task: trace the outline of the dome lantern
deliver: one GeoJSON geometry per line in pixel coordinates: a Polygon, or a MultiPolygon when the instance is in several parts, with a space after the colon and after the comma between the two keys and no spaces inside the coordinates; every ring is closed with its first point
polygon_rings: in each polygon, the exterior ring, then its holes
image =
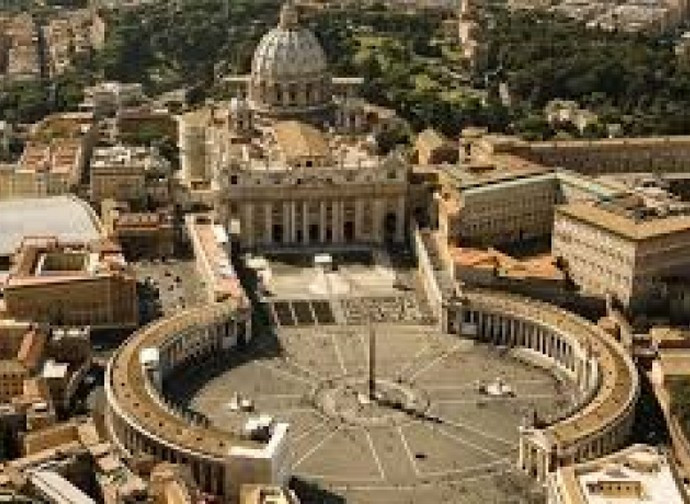
{"type": "Polygon", "coordinates": [[[297,28],[299,25],[299,16],[296,8],[291,0],[287,0],[282,7],[280,15],[279,27],[283,29],[289,30],[297,28]]]}

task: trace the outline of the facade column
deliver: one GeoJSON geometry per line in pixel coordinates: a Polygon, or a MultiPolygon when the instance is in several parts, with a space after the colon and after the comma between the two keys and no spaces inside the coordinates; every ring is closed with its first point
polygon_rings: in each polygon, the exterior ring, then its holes
{"type": "Polygon", "coordinates": [[[209,490],[208,483],[206,476],[206,464],[201,462],[198,463],[199,467],[198,469],[199,477],[199,486],[203,489],[207,491],[209,490]]]}
{"type": "Polygon", "coordinates": [[[211,492],[212,493],[216,494],[218,492],[219,488],[218,483],[217,472],[215,466],[211,466],[209,470],[210,472],[210,481],[209,481],[211,492]]]}
{"type": "Polygon", "coordinates": [[[320,225],[319,223],[320,231],[320,240],[323,244],[327,242],[326,230],[327,226],[327,219],[326,202],[322,200],[319,204],[320,206],[320,225]]]}
{"type": "Polygon", "coordinates": [[[296,232],[297,228],[296,215],[296,203],[297,202],[293,201],[289,203],[290,211],[289,220],[290,224],[287,231],[289,234],[291,244],[296,242],[296,232]]]}
{"type": "Polygon", "coordinates": [[[246,246],[250,247],[254,247],[255,243],[254,238],[255,237],[254,226],[253,207],[254,207],[253,203],[247,203],[245,206],[245,216],[244,221],[241,225],[240,233],[246,246]]]}
{"type": "Polygon", "coordinates": [[[384,203],[381,199],[374,200],[373,209],[373,234],[372,238],[375,243],[382,243],[384,239],[383,234],[383,219],[384,203]]]}
{"type": "Polygon", "coordinates": [[[395,238],[396,242],[403,242],[405,238],[406,211],[404,196],[399,196],[397,202],[396,233],[395,238]]]}
{"type": "Polygon", "coordinates": [[[283,233],[282,240],[284,244],[288,244],[292,242],[290,228],[291,230],[291,204],[288,202],[283,202],[282,207],[282,211],[283,233]]]}
{"type": "Polygon", "coordinates": [[[340,199],[337,204],[339,211],[339,215],[338,234],[337,234],[339,242],[344,242],[345,240],[344,232],[345,216],[345,201],[340,199]]]}
{"type": "Polygon", "coordinates": [[[342,234],[342,210],[341,201],[337,200],[332,202],[332,239],[333,243],[340,243],[342,234]]]}
{"type": "Polygon", "coordinates": [[[360,199],[356,199],[355,204],[355,241],[362,241],[363,215],[363,201],[360,199]]]}
{"type": "Polygon", "coordinates": [[[273,242],[272,231],[272,203],[264,203],[265,219],[265,243],[269,244],[273,242]]]}
{"type": "Polygon", "coordinates": [[[303,243],[307,244],[310,242],[309,231],[309,214],[308,201],[304,201],[302,204],[303,208],[302,220],[303,238],[303,243]]]}

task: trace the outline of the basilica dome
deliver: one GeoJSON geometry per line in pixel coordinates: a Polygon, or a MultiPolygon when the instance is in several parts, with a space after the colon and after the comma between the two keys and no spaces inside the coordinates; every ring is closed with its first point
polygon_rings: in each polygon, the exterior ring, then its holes
{"type": "Polygon", "coordinates": [[[309,30],[300,25],[298,13],[292,2],[288,1],[282,8],[279,24],[264,36],[258,44],[253,57],[249,88],[249,100],[257,111],[278,116],[295,114],[317,110],[326,107],[331,101],[330,89],[331,81],[325,54],[315,35],[309,30]]]}

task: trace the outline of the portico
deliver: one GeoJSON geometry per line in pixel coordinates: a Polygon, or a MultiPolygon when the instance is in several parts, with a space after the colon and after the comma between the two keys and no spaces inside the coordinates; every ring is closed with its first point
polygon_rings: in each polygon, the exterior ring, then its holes
{"type": "Polygon", "coordinates": [[[239,205],[237,216],[229,216],[229,219],[238,218],[240,223],[240,240],[243,248],[251,249],[269,246],[274,247],[304,245],[336,245],[365,244],[380,245],[386,242],[401,243],[405,240],[406,211],[404,194],[372,199],[351,196],[339,198],[335,195],[321,198],[315,197],[277,199],[266,202],[250,201],[239,205]]]}

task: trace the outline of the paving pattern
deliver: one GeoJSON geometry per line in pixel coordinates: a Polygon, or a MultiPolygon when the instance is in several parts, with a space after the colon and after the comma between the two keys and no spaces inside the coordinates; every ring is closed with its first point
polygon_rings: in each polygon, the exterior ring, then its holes
{"type": "Polygon", "coordinates": [[[306,502],[478,502],[540,502],[528,483],[515,469],[519,423],[536,410],[541,415],[549,415],[570,405],[567,389],[546,372],[521,362],[511,353],[442,333],[424,325],[375,324],[377,384],[394,401],[364,405],[352,399],[366,390],[370,327],[344,325],[282,328],[277,337],[257,336],[243,356],[231,356],[203,374],[180,378],[171,391],[191,409],[204,414],[212,423],[232,431],[242,425],[250,413],[231,412],[229,404],[235,392],[252,400],[255,410],[289,422],[295,488],[306,502]],[[488,397],[481,392],[482,386],[499,378],[514,389],[514,397],[488,397]],[[352,420],[363,416],[366,421],[352,420]]]}
{"type": "Polygon", "coordinates": [[[280,328],[287,328],[298,326],[331,325],[337,324],[354,325],[364,325],[369,323],[422,324],[429,324],[433,322],[433,317],[426,304],[413,293],[384,296],[359,298],[347,297],[329,301],[310,299],[294,299],[272,300],[268,302],[269,311],[274,325],[280,328]]]}
{"type": "Polygon", "coordinates": [[[351,298],[343,299],[341,303],[345,318],[347,323],[352,325],[365,324],[370,320],[376,323],[423,324],[432,322],[432,316],[430,311],[414,292],[403,295],[374,297],[351,298]]]}

